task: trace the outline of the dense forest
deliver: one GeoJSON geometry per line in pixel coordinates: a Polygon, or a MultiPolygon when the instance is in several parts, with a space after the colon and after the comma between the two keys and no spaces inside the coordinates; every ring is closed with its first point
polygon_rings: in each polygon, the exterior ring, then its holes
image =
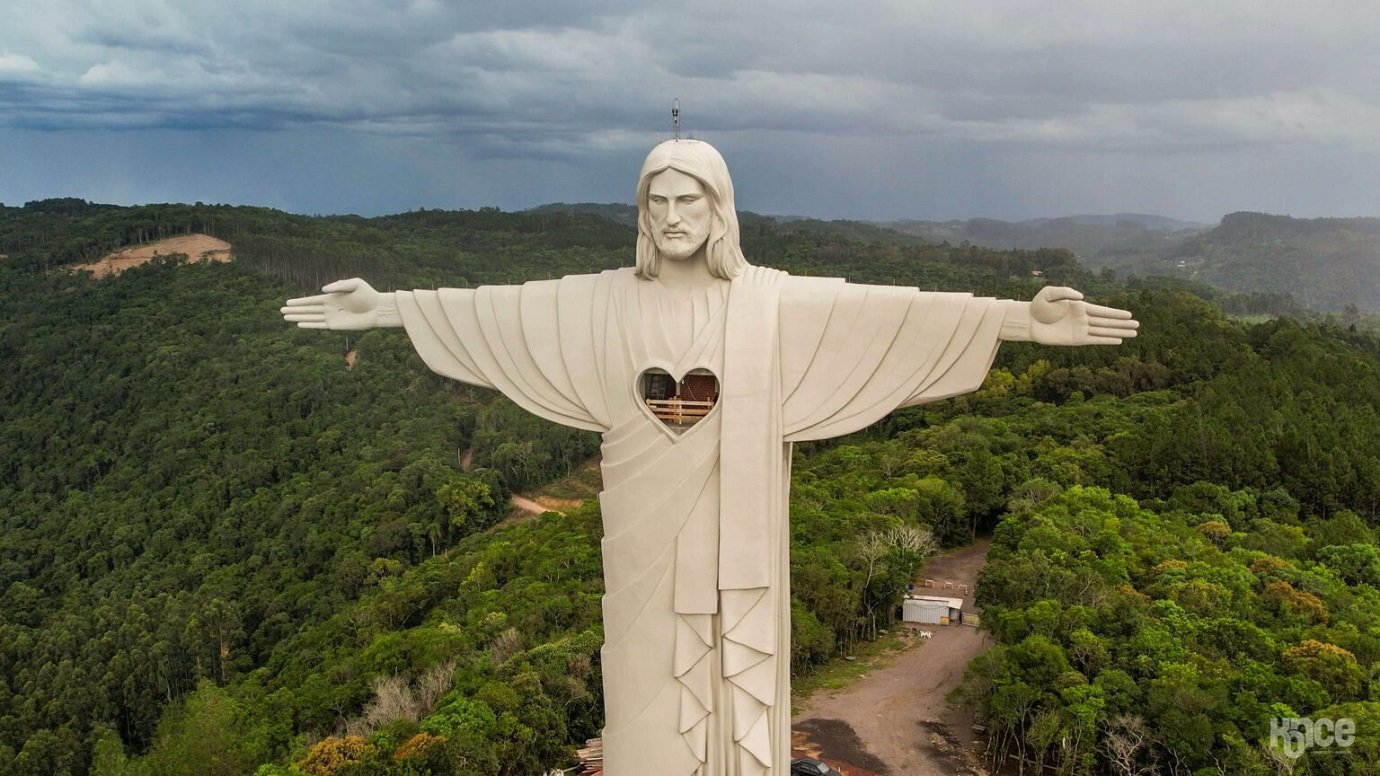
{"type": "MultiPolygon", "coordinates": [[[[0,517],[0,774],[221,774],[529,774],[571,763],[572,746],[600,729],[599,516],[593,501],[566,515],[501,525],[509,493],[559,479],[595,453],[598,438],[532,420],[503,400],[431,375],[397,332],[329,336],[285,327],[276,306],[331,278],[358,274],[389,288],[519,281],[623,265],[631,254],[632,230],[595,212],[416,212],[383,218],[306,218],[260,209],[182,204],[125,209],[55,199],[0,211],[0,363],[0,517]],[[61,268],[128,244],[202,231],[233,242],[235,263],[191,266],[172,257],[99,282],[61,268]],[[477,467],[463,472],[458,457],[470,448],[477,467]]],[[[1070,773],[1275,774],[1280,758],[1267,739],[1271,717],[1351,717],[1362,729],[1349,756],[1305,758],[1314,773],[1364,773],[1380,752],[1380,553],[1380,341],[1329,321],[1233,319],[1248,301],[1179,282],[1131,281],[1082,268],[1067,251],[1004,251],[927,243],[871,226],[743,217],[744,245],[750,259],[794,272],[1028,298],[1040,282],[1068,283],[1138,314],[1144,335],[1119,349],[1054,350],[1006,345],[982,392],[899,413],[851,439],[797,446],[792,495],[793,671],[799,674],[885,629],[926,551],[995,533],[979,593],[996,647],[972,666],[964,695],[987,723],[993,751],[1070,773]]]]}

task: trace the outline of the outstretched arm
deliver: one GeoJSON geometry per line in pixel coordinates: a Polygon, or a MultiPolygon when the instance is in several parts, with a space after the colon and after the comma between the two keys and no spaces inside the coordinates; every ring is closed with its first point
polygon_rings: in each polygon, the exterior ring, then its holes
{"type": "Polygon", "coordinates": [[[375,328],[403,326],[394,293],[379,293],[359,277],[330,283],[322,288],[323,294],[288,300],[280,310],[286,320],[302,328],[340,330],[364,330],[375,328]]]}
{"type": "Polygon", "coordinates": [[[1048,286],[1041,289],[1031,302],[1010,302],[1000,337],[1007,341],[1028,341],[1057,346],[1108,345],[1120,344],[1123,340],[1137,336],[1138,323],[1129,311],[1085,303],[1081,293],[1071,288],[1048,286]]]}

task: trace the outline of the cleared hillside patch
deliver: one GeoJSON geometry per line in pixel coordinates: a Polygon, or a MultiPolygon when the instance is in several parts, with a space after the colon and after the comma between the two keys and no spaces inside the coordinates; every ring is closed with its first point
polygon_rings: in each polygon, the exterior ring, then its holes
{"type": "Polygon", "coordinates": [[[185,254],[191,262],[205,261],[224,262],[231,261],[233,257],[231,243],[200,233],[169,238],[142,244],[111,253],[92,263],[73,265],[72,269],[91,272],[95,278],[104,278],[146,263],[157,257],[185,254]]]}

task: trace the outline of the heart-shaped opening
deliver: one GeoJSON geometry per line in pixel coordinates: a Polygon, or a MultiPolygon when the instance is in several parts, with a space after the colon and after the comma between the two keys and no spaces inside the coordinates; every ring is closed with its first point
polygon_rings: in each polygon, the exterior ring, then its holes
{"type": "Polygon", "coordinates": [[[707,416],[717,403],[720,392],[718,379],[713,373],[705,369],[693,369],[678,380],[665,370],[652,368],[645,371],[639,376],[638,395],[645,403],[651,414],[673,432],[679,433],[691,427],[707,416]]]}

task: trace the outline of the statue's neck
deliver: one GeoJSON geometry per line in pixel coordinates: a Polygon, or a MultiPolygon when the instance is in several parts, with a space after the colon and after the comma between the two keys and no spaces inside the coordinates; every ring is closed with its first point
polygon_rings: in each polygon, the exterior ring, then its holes
{"type": "Polygon", "coordinates": [[[679,293],[690,293],[703,290],[723,281],[712,276],[708,269],[705,251],[702,249],[692,257],[679,261],[663,258],[658,269],[657,279],[664,288],[679,293]]]}

